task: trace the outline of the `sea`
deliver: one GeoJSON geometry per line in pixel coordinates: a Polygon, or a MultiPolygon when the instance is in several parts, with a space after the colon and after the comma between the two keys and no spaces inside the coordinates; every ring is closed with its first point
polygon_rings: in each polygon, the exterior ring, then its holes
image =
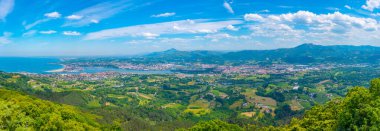
{"type": "Polygon", "coordinates": [[[63,68],[63,66],[59,64],[60,60],[61,59],[55,58],[40,58],[32,57],[34,58],[14,57],[0,57],[0,71],[6,72],[17,73],[24,72],[42,74],[48,74],[47,70],[48,71],[55,70],[63,68]]]}
{"type": "MultiPolygon", "coordinates": [[[[61,62],[59,58],[45,58],[41,57],[37,58],[35,57],[31,58],[17,57],[0,57],[0,71],[12,73],[25,73],[46,74],[50,74],[54,72],[48,72],[53,70],[62,69],[63,67],[64,66],[59,63],[61,62]]],[[[83,70],[79,72],[71,72],[66,74],[70,74],[90,73],[109,72],[118,72],[122,73],[141,74],[170,74],[173,72],[169,71],[153,71],[137,70],[119,69],[103,67],[88,67],[83,70]]],[[[66,73],[64,72],[63,72],[64,75],[66,73]]]]}

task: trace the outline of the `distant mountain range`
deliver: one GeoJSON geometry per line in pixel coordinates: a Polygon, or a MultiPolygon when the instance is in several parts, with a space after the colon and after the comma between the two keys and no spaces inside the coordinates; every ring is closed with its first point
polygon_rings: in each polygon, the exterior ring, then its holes
{"type": "Polygon", "coordinates": [[[296,64],[327,63],[325,62],[334,63],[350,64],[361,63],[379,63],[380,59],[380,47],[370,46],[360,46],[342,45],[326,46],[311,44],[303,44],[293,48],[286,48],[270,50],[248,50],[232,52],[206,51],[180,51],[175,49],[171,49],[166,51],[153,53],[143,56],[146,58],[153,59],[157,61],[185,62],[196,62],[213,63],[236,62],[245,62],[249,61],[266,63],[281,62],[296,64]]]}

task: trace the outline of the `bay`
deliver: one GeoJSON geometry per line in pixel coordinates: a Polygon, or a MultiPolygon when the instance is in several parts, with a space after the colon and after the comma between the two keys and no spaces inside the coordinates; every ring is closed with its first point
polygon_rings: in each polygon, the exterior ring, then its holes
{"type": "Polygon", "coordinates": [[[26,57],[0,57],[0,71],[12,73],[19,73],[23,72],[41,74],[50,74],[54,73],[59,74],[73,74],[88,73],[93,74],[91,73],[110,72],[128,73],[133,74],[169,74],[173,73],[173,72],[165,70],[166,71],[155,71],[137,70],[119,69],[103,67],[88,67],[84,68],[84,70],[77,72],[50,72],[48,71],[52,71],[64,68],[62,67],[64,66],[60,64],[60,59],[58,58],[46,58],[26,57]]]}
{"type": "Polygon", "coordinates": [[[49,73],[47,71],[55,70],[63,68],[63,66],[59,64],[60,60],[57,58],[50,58],[22,57],[0,57],[0,71],[16,73],[14,72],[25,72],[32,73],[45,74],[49,73]]]}

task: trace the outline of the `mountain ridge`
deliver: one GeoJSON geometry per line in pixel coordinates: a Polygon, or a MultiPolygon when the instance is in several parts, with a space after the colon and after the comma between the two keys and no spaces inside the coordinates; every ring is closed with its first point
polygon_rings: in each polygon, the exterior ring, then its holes
{"type": "Polygon", "coordinates": [[[376,48],[380,48],[380,46],[364,45],[323,45],[311,43],[305,43],[292,47],[283,48],[269,49],[265,49],[259,50],[261,49],[254,50],[256,49],[244,50],[236,50],[232,51],[226,50],[221,51],[217,50],[182,50],[174,48],[171,48],[166,50],[154,52],[148,53],[144,55],[146,55],[153,54],[151,53],[168,52],[197,52],[201,51],[218,52],[227,52],[225,53],[232,52],[250,51],[265,51],[287,49],[297,48],[314,47],[359,47],[357,48],[363,47],[376,48]]]}
{"type": "Polygon", "coordinates": [[[326,46],[309,43],[307,43],[291,48],[282,48],[270,50],[247,50],[226,52],[216,51],[203,50],[189,51],[181,51],[176,49],[172,49],[161,52],[156,52],[143,56],[146,58],[160,59],[165,61],[177,61],[179,60],[193,62],[199,62],[212,63],[216,61],[222,62],[223,61],[265,61],[269,62],[278,61],[288,63],[308,64],[313,63],[327,62],[348,63],[375,63],[379,61],[380,55],[380,47],[365,45],[360,46],[348,45],[332,45],[326,46]]]}

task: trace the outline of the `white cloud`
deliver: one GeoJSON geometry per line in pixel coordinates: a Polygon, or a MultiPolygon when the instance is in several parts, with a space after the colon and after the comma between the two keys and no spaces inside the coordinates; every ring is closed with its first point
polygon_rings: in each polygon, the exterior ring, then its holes
{"type": "Polygon", "coordinates": [[[76,31],[65,31],[64,30],[63,35],[72,36],[78,36],[82,34],[76,31]]]}
{"type": "Polygon", "coordinates": [[[277,7],[280,7],[278,8],[290,9],[295,8],[293,6],[289,6],[281,5],[277,7]]]}
{"type": "Polygon", "coordinates": [[[219,33],[217,34],[209,34],[204,37],[204,38],[209,39],[211,39],[212,42],[219,42],[219,40],[226,39],[231,39],[236,37],[234,37],[229,34],[225,33],[219,33]]]}
{"type": "Polygon", "coordinates": [[[223,6],[226,10],[227,9],[228,12],[232,14],[234,14],[234,10],[233,9],[229,3],[225,1],[223,4],[223,6]]]}
{"type": "Polygon", "coordinates": [[[61,17],[61,14],[57,12],[50,12],[52,13],[47,13],[43,15],[48,18],[38,20],[34,22],[29,24],[23,23],[25,29],[28,30],[34,27],[35,26],[39,25],[39,24],[47,22],[53,19],[56,19],[61,17]]]}
{"type": "Polygon", "coordinates": [[[344,7],[351,10],[353,8],[351,6],[347,5],[344,6],[344,7]]]}
{"type": "Polygon", "coordinates": [[[128,7],[132,6],[132,4],[130,3],[126,3],[129,1],[123,0],[122,1],[116,2],[105,2],[94,5],[74,13],[72,15],[78,16],[82,16],[82,19],[74,21],[70,20],[66,21],[63,26],[74,26],[78,27],[88,25],[94,23],[99,23],[101,20],[109,18],[117,14],[122,12],[128,7]]]}
{"type": "Polygon", "coordinates": [[[54,34],[58,32],[54,30],[48,30],[46,31],[41,31],[38,33],[45,34],[54,34]]]}
{"type": "Polygon", "coordinates": [[[283,37],[295,38],[301,36],[302,33],[306,31],[300,30],[295,30],[291,27],[285,24],[271,23],[265,23],[267,24],[262,24],[254,26],[251,26],[250,29],[252,32],[252,34],[250,35],[257,37],[266,37],[270,38],[283,37]]]}
{"type": "Polygon", "coordinates": [[[262,21],[263,19],[263,17],[258,14],[245,14],[244,16],[244,20],[249,21],[262,21]]]}
{"type": "Polygon", "coordinates": [[[24,35],[21,36],[25,37],[29,37],[33,36],[38,32],[35,30],[32,30],[28,31],[22,34],[24,35]]]}
{"type": "Polygon", "coordinates": [[[0,21],[4,21],[8,14],[13,10],[14,4],[14,0],[0,0],[0,21]]]}
{"type": "Polygon", "coordinates": [[[328,7],[325,9],[329,10],[334,11],[339,11],[341,9],[334,7],[328,7]]]}
{"type": "Polygon", "coordinates": [[[322,14],[318,15],[311,12],[305,11],[299,11],[296,13],[291,13],[279,15],[274,15],[268,16],[269,19],[276,22],[279,22],[296,26],[306,26],[306,29],[310,29],[313,30],[313,29],[329,31],[342,27],[343,27],[344,30],[349,30],[352,28],[356,28],[370,31],[371,30],[377,30],[379,26],[377,21],[375,20],[376,19],[355,17],[340,13],[341,12],[337,12],[330,14],[322,14]]]}
{"type": "Polygon", "coordinates": [[[148,44],[153,43],[155,42],[152,40],[133,40],[125,42],[125,44],[145,44],[150,43],[148,44]]]}
{"type": "Polygon", "coordinates": [[[154,39],[160,35],[158,34],[157,34],[146,32],[147,33],[142,33],[142,37],[143,36],[148,39],[154,39]]]}
{"type": "Polygon", "coordinates": [[[264,13],[269,13],[271,11],[267,9],[266,9],[264,10],[258,11],[264,13]]]}
{"type": "Polygon", "coordinates": [[[62,15],[58,12],[50,12],[52,13],[47,13],[43,15],[49,18],[60,18],[61,16],[62,15]]]}
{"type": "Polygon", "coordinates": [[[40,19],[42,20],[38,20],[30,24],[27,24],[23,27],[26,27],[24,28],[28,30],[39,24],[49,21],[51,20],[49,19],[40,19]]]}
{"type": "Polygon", "coordinates": [[[4,32],[2,36],[0,36],[0,45],[3,45],[11,43],[11,40],[9,40],[9,37],[13,34],[9,32],[4,32]]]}
{"type": "Polygon", "coordinates": [[[185,20],[168,22],[152,24],[141,25],[131,26],[119,28],[109,29],[90,33],[85,36],[85,39],[89,40],[113,38],[130,36],[134,37],[135,36],[142,36],[142,34],[148,32],[152,34],[158,34],[156,35],[167,34],[184,34],[211,33],[215,33],[222,29],[224,29],[229,25],[233,25],[240,24],[243,22],[238,20],[218,21],[203,20],[199,19],[201,20],[185,20]]]}
{"type": "Polygon", "coordinates": [[[99,22],[98,20],[94,19],[93,19],[89,22],[96,24],[100,23],[99,22]]]}
{"type": "Polygon", "coordinates": [[[367,0],[365,5],[362,5],[362,8],[367,10],[372,11],[375,9],[376,9],[380,8],[380,0],[367,0]]]}
{"type": "Polygon", "coordinates": [[[371,14],[371,16],[378,17],[380,16],[380,13],[375,13],[371,14]]]}
{"type": "Polygon", "coordinates": [[[234,31],[238,31],[239,29],[232,25],[228,25],[226,28],[229,30],[234,31]]]}
{"type": "Polygon", "coordinates": [[[372,44],[377,41],[380,36],[380,24],[377,20],[370,18],[355,17],[338,12],[325,14],[317,14],[307,11],[297,11],[299,12],[292,13],[273,15],[265,15],[254,16],[257,18],[262,18],[260,22],[252,23],[247,25],[251,31],[251,36],[254,39],[265,39],[265,43],[271,44],[276,43],[286,43],[290,44],[299,43],[309,43],[332,44],[356,44],[372,44]]]}
{"type": "Polygon", "coordinates": [[[153,17],[157,17],[155,18],[162,17],[168,17],[176,15],[176,13],[172,12],[169,12],[160,14],[150,16],[153,17]]]}
{"type": "Polygon", "coordinates": [[[79,20],[83,18],[83,16],[75,15],[72,15],[65,17],[70,20],[79,20]]]}

